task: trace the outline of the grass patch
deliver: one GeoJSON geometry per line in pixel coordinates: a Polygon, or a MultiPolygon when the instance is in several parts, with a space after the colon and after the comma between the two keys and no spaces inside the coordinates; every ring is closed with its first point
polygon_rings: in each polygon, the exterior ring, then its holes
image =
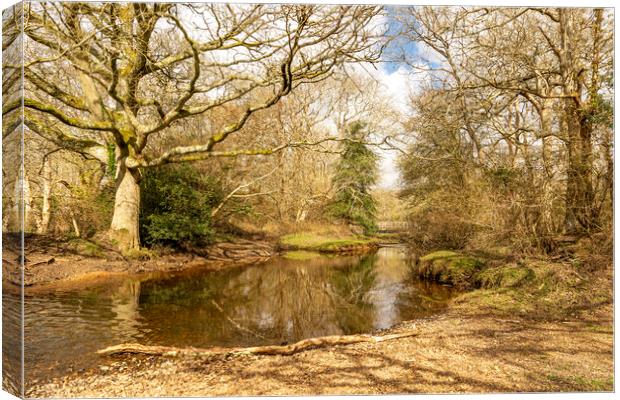
{"type": "Polygon", "coordinates": [[[398,233],[378,233],[374,235],[374,236],[378,243],[379,242],[385,244],[397,244],[402,242],[402,235],[398,233]]]}
{"type": "Polygon", "coordinates": [[[533,270],[525,266],[518,266],[514,264],[509,264],[507,265],[485,269],[479,272],[473,277],[475,285],[482,288],[516,287],[520,286],[526,282],[532,279],[535,275],[533,270]]]}
{"type": "Polygon", "coordinates": [[[587,390],[598,391],[613,391],[613,385],[614,381],[613,376],[605,379],[594,379],[577,376],[575,376],[570,378],[578,385],[582,387],[587,390]]]}
{"type": "Polygon", "coordinates": [[[286,250],[302,250],[324,252],[344,252],[377,247],[377,239],[365,237],[352,237],[354,236],[344,237],[328,236],[307,232],[284,235],[279,240],[280,247],[286,250]]]}
{"type": "Polygon", "coordinates": [[[303,261],[317,258],[321,257],[321,254],[316,252],[301,250],[298,250],[294,251],[288,251],[283,254],[282,257],[290,260],[294,260],[303,261]]]}
{"type": "Polygon", "coordinates": [[[548,374],[547,379],[552,382],[572,388],[573,390],[598,392],[603,391],[612,391],[614,381],[613,376],[605,379],[594,379],[581,376],[561,376],[554,374],[548,374]]]}
{"type": "Polygon", "coordinates": [[[131,260],[147,261],[153,259],[157,257],[157,253],[153,250],[146,248],[136,248],[134,249],[129,249],[123,252],[123,256],[131,260]]]}
{"type": "Polygon", "coordinates": [[[439,250],[441,251],[436,251],[428,254],[420,258],[421,261],[432,261],[440,259],[443,259],[451,257],[457,256],[460,254],[453,251],[443,250],[439,250]]]}
{"type": "Polygon", "coordinates": [[[455,301],[456,306],[461,305],[469,311],[483,310],[494,310],[495,313],[505,316],[531,316],[537,309],[536,303],[533,295],[523,290],[516,290],[512,288],[501,288],[497,289],[480,289],[462,294],[455,301]]]}

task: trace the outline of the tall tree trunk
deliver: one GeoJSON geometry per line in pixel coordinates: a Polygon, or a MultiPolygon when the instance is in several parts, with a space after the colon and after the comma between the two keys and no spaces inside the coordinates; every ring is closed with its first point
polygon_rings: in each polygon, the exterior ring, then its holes
{"type": "Polygon", "coordinates": [[[51,217],[51,206],[50,201],[52,193],[52,185],[53,185],[51,173],[51,169],[49,164],[49,160],[45,159],[43,166],[43,169],[41,178],[42,182],[42,186],[41,193],[42,199],[41,214],[40,223],[38,227],[38,234],[47,234],[51,217]]]}
{"type": "Polygon", "coordinates": [[[23,225],[22,229],[26,232],[31,232],[34,224],[33,225],[31,221],[32,201],[31,193],[30,182],[26,173],[26,170],[24,170],[22,180],[22,184],[23,218],[23,225]]]}
{"type": "Polygon", "coordinates": [[[76,219],[75,214],[72,213],[71,216],[72,228],[73,226],[75,237],[81,237],[81,233],[76,219]]]}
{"type": "Polygon", "coordinates": [[[111,235],[118,243],[119,249],[123,251],[140,247],[139,232],[140,187],[138,181],[138,171],[127,168],[125,164],[125,160],[123,157],[117,165],[116,184],[114,211],[111,226],[111,235]]]}
{"type": "Polygon", "coordinates": [[[581,234],[595,226],[594,203],[594,195],[592,183],[592,171],[593,167],[591,138],[592,134],[592,127],[580,114],[576,104],[570,99],[565,107],[566,123],[566,128],[568,132],[568,162],[566,196],[565,232],[571,234],[581,234]]]}
{"type": "Polygon", "coordinates": [[[42,199],[41,216],[40,223],[37,230],[39,234],[47,234],[51,217],[51,206],[50,202],[51,194],[51,183],[47,180],[43,181],[42,195],[42,199]]]}
{"type": "MultiPolygon", "coordinates": [[[[564,224],[565,232],[569,234],[583,234],[596,225],[594,213],[594,194],[592,182],[593,168],[592,145],[592,124],[588,117],[590,111],[582,99],[585,88],[576,47],[579,40],[578,29],[575,25],[575,10],[558,9],[560,24],[560,44],[559,57],[561,74],[564,80],[563,92],[566,97],[563,101],[564,126],[566,130],[568,157],[566,196],[566,212],[564,224]]],[[[590,98],[597,90],[598,84],[596,78],[591,89],[590,98]]],[[[593,73],[598,75],[598,67],[594,66],[593,73]]],[[[593,53],[597,53],[596,48],[593,53]]]]}

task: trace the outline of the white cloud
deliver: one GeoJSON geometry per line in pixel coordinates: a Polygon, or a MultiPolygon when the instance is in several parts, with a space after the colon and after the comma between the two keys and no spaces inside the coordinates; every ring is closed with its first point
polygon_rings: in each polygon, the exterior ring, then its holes
{"type": "MultiPolygon", "coordinates": [[[[390,73],[381,67],[376,68],[371,65],[366,64],[364,65],[356,65],[354,68],[357,72],[378,82],[381,88],[381,92],[390,99],[390,103],[394,110],[400,114],[399,118],[403,120],[411,114],[410,103],[410,97],[421,89],[427,79],[426,74],[413,74],[412,71],[403,65],[394,71],[390,73]]],[[[399,154],[397,150],[379,150],[378,153],[381,158],[379,168],[379,178],[378,187],[388,189],[395,189],[399,187],[400,175],[397,166],[397,158],[399,154]]],[[[397,134],[404,134],[402,131],[397,134]]],[[[393,127],[395,130],[399,127],[393,127]]]]}

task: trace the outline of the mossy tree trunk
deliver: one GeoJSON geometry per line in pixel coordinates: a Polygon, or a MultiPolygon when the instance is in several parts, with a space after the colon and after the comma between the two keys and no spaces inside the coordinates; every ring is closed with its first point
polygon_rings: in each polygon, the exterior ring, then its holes
{"type": "Polygon", "coordinates": [[[594,194],[592,182],[593,161],[592,152],[592,129],[590,124],[579,115],[579,111],[569,99],[567,108],[568,150],[568,158],[566,200],[565,231],[570,234],[577,234],[587,231],[595,225],[596,217],[594,210],[594,194]]]}
{"type": "Polygon", "coordinates": [[[137,169],[131,169],[126,167],[125,161],[122,157],[117,165],[115,198],[113,216],[110,229],[110,234],[111,238],[117,241],[118,248],[123,251],[140,247],[139,228],[140,194],[139,177],[139,173],[137,169]]]}
{"type": "Polygon", "coordinates": [[[598,92],[601,85],[599,77],[601,42],[601,32],[603,20],[602,10],[595,10],[592,32],[593,36],[592,46],[589,50],[592,55],[585,67],[579,58],[577,44],[579,40],[579,22],[574,14],[565,10],[559,10],[559,22],[560,44],[558,51],[560,72],[563,79],[563,96],[564,126],[566,130],[568,163],[567,170],[565,232],[571,234],[580,234],[588,231],[597,225],[597,213],[594,205],[595,201],[593,182],[593,164],[592,141],[593,127],[592,122],[600,111],[598,101],[598,92]],[[590,71],[591,76],[590,83],[586,81],[584,70],[586,66],[590,71]]]}

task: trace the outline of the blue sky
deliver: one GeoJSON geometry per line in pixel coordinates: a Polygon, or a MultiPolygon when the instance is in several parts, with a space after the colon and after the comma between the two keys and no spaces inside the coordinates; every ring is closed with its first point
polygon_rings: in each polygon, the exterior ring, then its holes
{"type": "MultiPolygon", "coordinates": [[[[386,47],[383,57],[383,61],[379,67],[382,73],[379,74],[379,78],[388,90],[389,94],[394,100],[394,105],[403,111],[406,118],[408,101],[408,91],[412,89],[415,85],[415,79],[412,75],[408,75],[408,72],[412,72],[408,64],[399,60],[404,56],[408,61],[418,62],[423,61],[418,57],[419,49],[415,42],[402,39],[393,41],[386,47]]],[[[397,159],[399,152],[395,150],[379,150],[378,153],[381,157],[380,164],[380,177],[378,186],[382,188],[391,189],[398,189],[400,176],[397,167],[397,159]]],[[[391,35],[400,32],[402,28],[402,24],[393,17],[399,7],[387,7],[388,30],[386,34],[391,35]]]]}

